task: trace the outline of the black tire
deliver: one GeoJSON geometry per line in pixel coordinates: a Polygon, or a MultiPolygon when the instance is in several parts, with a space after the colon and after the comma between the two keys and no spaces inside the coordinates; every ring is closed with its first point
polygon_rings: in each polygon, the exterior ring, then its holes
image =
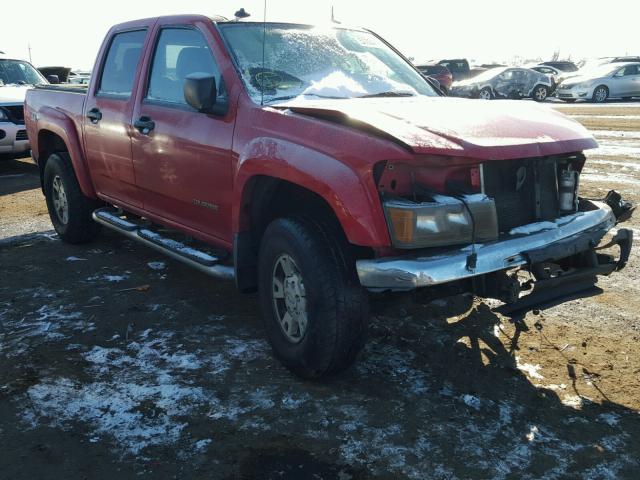
{"type": "Polygon", "coordinates": [[[84,196],[81,190],[74,172],[70,158],[67,153],[55,153],[50,155],[46,163],[44,175],[44,191],[50,218],[55,230],[63,241],[74,244],[86,243],[94,239],[100,230],[100,226],[92,220],[92,212],[102,204],[98,201],[84,196]],[[55,194],[54,182],[57,183],[58,192],[61,184],[67,205],[66,212],[66,217],[56,209],[54,195],[59,196],[55,194]]]}
{"type": "Polygon", "coordinates": [[[606,102],[609,97],[609,88],[604,85],[599,85],[599,86],[595,88],[592,96],[591,101],[595,103],[602,103],[606,102]],[[602,92],[602,95],[599,94],[599,92],[602,92]]]}
{"type": "MultiPolygon", "coordinates": [[[[318,378],[339,372],[350,366],[365,343],[368,318],[368,295],[360,285],[355,270],[355,264],[348,252],[346,241],[341,231],[327,223],[308,217],[274,219],[265,232],[260,246],[259,263],[259,294],[265,329],[275,355],[284,366],[303,378],[318,378]],[[291,258],[304,286],[306,328],[296,341],[289,339],[280,321],[277,302],[285,303],[286,294],[279,297],[274,293],[276,272],[282,256],[291,258]]],[[[288,283],[287,277],[281,284],[288,283]]]]}
{"type": "Polygon", "coordinates": [[[544,102],[549,96],[549,89],[547,86],[543,85],[538,85],[532,90],[531,97],[532,99],[538,102],[544,102]]]}
{"type": "Polygon", "coordinates": [[[566,99],[560,99],[564,102],[569,103],[575,103],[576,101],[576,99],[568,98],[566,99]]]}
{"type": "Polygon", "coordinates": [[[492,100],[495,98],[491,88],[487,87],[484,88],[478,92],[478,97],[479,99],[492,100]]]}

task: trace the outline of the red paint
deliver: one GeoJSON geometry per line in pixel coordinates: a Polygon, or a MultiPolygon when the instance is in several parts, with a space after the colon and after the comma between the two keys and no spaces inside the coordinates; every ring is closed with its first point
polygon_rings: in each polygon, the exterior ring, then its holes
{"type": "MultiPolygon", "coordinates": [[[[100,51],[87,95],[38,89],[27,92],[26,120],[35,158],[39,158],[40,141],[51,131],[67,144],[81,188],[86,195],[95,196],[219,246],[230,249],[234,233],[252,228],[243,206],[250,199],[252,180],[262,176],[271,176],[297,184],[323,197],[334,211],[351,243],[373,247],[379,252],[389,252],[390,241],[372,169],[381,162],[397,166],[396,175],[399,182],[407,182],[406,171],[418,167],[417,174],[431,188],[442,188],[449,178],[479,186],[477,167],[479,162],[576,152],[598,146],[583,127],[546,107],[519,102],[478,102],[450,98],[364,99],[309,102],[295,101],[283,108],[261,107],[250,100],[213,22],[202,16],[177,16],[131,22],[111,28],[100,51]],[[186,25],[200,30],[212,49],[229,93],[229,110],[223,117],[155,105],[144,102],[150,58],[161,25],[186,25]],[[107,48],[114,33],[139,28],[148,30],[131,97],[127,102],[96,97],[96,85],[107,48]],[[150,117],[157,125],[150,135],[142,135],[131,125],[142,116],[150,117]],[[103,112],[103,119],[95,126],[86,117],[87,111],[97,107],[103,112]],[[194,204],[194,199],[216,206],[217,210],[194,204]]],[[[379,183],[387,185],[393,178],[387,166],[379,183]]]]}

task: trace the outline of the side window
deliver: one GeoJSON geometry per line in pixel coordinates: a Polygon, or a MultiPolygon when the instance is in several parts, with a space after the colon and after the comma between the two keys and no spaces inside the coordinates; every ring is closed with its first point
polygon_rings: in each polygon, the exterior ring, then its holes
{"type": "Polygon", "coordinates": [[[99,86],[97,93],[116,95],[128,98],[131,94],[136,71],[140,58],[146,34],[146,30],[141,30],[116,34],[112,39],[103,68],[99,86]]]}
{"type": "Polygon", "coordinates": [[[210,48],[201,32],[188,28],[166,28],[161,31],[154,54],[146,99],[156,101],[167,102],[182,105],[187,105],[183,94],[184,81],[187,76],[194,73],[205,73],[215,77],[218,96],[218,103],[224,103],[226,99],[226,91],[220,72],[210,48]]]}

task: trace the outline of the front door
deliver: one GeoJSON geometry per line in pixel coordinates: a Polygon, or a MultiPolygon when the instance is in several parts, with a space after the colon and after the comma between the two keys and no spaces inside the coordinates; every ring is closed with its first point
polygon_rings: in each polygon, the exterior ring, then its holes
{"type": "Polygon", "coordinates": [[[131,119],[134,102],[133,90],[147,33],[147,29],[140,29],[115,34],[111,39],[99,78],[87,96],[84,114],[84,135],[86,156],[97,192],[112,202],[124,206],[129,205],[141,207],[142,203],[136,185],[131,153],[131,119]]]}
{"type": "Polygon", "coordinates": [[[210,40],[194,25],[161,25],[157,27],[154,54],[150,62],[145,90],[134,112],[133,121],[143,122],[133,134],[132,150],[138,186],[142,192],[145,210],[174,223],[202,233],[205,237],[217,239],[224,245],[230,245],[232,176],[231,167],[231,152],[234,122],[229,110],[229,101],[223,80],[211,49],[210,40]],[[191,73],[206,73],[215,76],[218,94],[218,114],[206,114],[197,112],[186,103],[183,92],[184,79],[191,73]]]}
{"type": "Polygon", "coordinates": [[[619,69],[613,76],[610,83],[611,86],[610,91],[610,96],[616,97],[623,96],[632,96],[634,87],[633,86],[634,82],[633,80],[637,73],[637,69],[635,65],[629,65],[619,69]]]}

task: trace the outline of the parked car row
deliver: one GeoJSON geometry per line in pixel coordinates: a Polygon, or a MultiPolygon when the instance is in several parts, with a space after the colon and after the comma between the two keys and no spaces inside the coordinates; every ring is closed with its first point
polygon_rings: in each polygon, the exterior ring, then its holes
{"type": "Polygon", "coordinates": [[[579,99],[596,102],[603,102],[611,98],[629,99],[640,95],[640,57],[629,56],[625,57],[603,57],[586,62],[580,69],[574,62],[563,60],[542,62],[528,67],[510,67],[498,64],[489,64],[476,67],[471,67],[467,59],[450,59],[416,65],[419,71],[438,83],[444,93],[454,96],[489,100],[503,98],[510,99],[531,98],[537,101],[543,101],[554,95],[563,101],[574,102],[579,99]]]}

